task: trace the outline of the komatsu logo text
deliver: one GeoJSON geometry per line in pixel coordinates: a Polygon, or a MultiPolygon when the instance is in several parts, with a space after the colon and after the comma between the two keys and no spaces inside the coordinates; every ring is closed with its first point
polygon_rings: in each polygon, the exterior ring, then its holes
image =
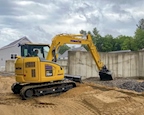
{"type": "Polygon", "coordinates": [[[81,43],[81,41],[79,40],[71,40],[71,42],[77,42],[81,43]]]}

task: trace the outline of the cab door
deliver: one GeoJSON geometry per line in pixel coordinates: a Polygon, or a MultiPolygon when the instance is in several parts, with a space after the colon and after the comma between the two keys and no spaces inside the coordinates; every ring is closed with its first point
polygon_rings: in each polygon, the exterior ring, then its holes
{"type": "Polygon", "coordinates": [[[39,68],[38,57],[26,57],[28,58],[24,58],[24,77],[25,81],[33,83],[35,83],[39,81],[39,73],[38,72],[39,68]]]}

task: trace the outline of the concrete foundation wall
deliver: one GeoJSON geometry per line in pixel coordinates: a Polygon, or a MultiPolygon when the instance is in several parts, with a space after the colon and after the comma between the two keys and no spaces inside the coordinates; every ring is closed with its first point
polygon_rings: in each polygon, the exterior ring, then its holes
{"type": "Polygon", "coordinates": [[[95,76],[98,76],[98,70],[96,65],[95,64],[94,60],[93,60],[91,55],[87,52],[69,52],[68,63],[68,73],[74,75],[81,75],[83,79],[84,78],[95,76]]]}
{"type": "Polygon", "coordinates": [[[136,77],[140,76],[139,70],[140,68],[139,62],[143,62],[143,60],[139,60],[139,56],[140,58],[139,53],[141,52],[129,52],[125,53],[106,53],[108,54],[104,53],[100,53],[101,58],[104,63],[108,67],[109,71],[110,69],[114,77],[136,77]]]}
{"type": "MultiPolygon", "coordinates": [[[[138,52],[134,52],[120,53],[100,53],[100,56],[102,61],[112,73],[113,77],[144,77],[144,70],[143,72],[144,66],[144,52],[142,51],[138,52]]],[[[74,75],[80,75],[84,78],[93,77],[99,77],[98,74],[98,69],[94,61],[94,60],[89,52],[76,52],[72,51],[74,52],[69,52],[68,63],[68,73],[74,75]]]]}

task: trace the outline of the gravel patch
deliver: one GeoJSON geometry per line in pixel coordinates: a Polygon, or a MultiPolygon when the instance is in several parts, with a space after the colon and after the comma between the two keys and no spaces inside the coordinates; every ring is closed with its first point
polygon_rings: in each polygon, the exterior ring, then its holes
{"type": "Polygon", "coordinates": [[[137,92],[144,92],[144,82],[140,82],[134,81],[136,82],[127,81],[129,82],[126,82],[119,86],[119,88],[131,90],[133,90],[137,92]]]}
{"type": "Polygon", "coordinates": [[[99,78],[93,77],[85,79],[82,81],[86,82],[90,82],[98,84],[107,86],[112,87],[117,87],[123,89],[132,90],[138,92],[144,92],[144,82],[138,82],[138,80],[137,79],[123,78],[115,78],[114,80],[108,81],[100,81],[99,78]]]}

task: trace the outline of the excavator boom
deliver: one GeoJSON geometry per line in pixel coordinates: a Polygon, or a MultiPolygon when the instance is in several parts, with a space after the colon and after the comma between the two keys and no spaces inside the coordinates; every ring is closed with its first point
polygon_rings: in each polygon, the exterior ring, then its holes
{"type": "Polygon", "coordinates": [[[59,47],[65,44],[82,44],[87,45],[98,68],[99,72],[100,80],[113,80],[111,73],[103,63],[101,60],[100,56],[95,45],[94,45],[90,34],[89,34],[85,36],[81,34],[75,35],[77,34],[59,34],[61,35],[57,35],[53,38],[52,43],[50,47],[50,48],[49,52],[47,56],[47,60],[55,61],[56,63],[58,56],[57,52],[59,48],[59,47]]]}

